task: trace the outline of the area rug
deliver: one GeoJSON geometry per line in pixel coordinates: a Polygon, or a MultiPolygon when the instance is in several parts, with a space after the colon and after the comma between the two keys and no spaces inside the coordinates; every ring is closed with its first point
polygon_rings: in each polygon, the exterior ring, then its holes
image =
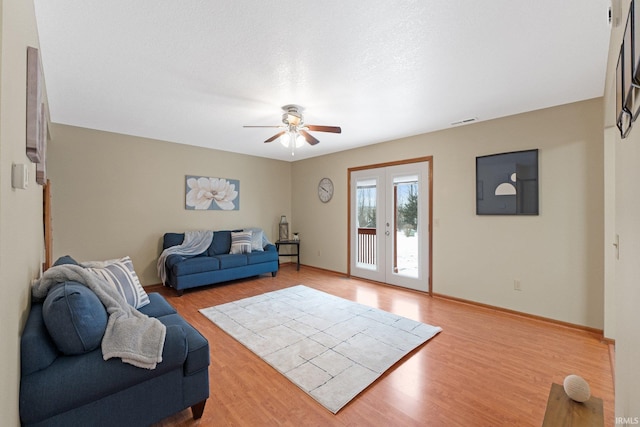
{"type": "Polygon", "coordinates": [[[433,326],[340,298],[302,285],[280,290],[200,310],[206,317],[281,373],[334,414],[397,362],[414,349],[427,341],[441,331],[440,327],[433,326]]]}

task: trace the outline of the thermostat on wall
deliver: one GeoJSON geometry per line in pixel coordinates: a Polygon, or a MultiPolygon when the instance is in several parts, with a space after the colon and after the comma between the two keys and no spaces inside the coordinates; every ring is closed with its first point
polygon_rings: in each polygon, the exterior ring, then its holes
{"type": "Polygon", "coordinates": [[[29,177],[29,172],[26,164],[12,164],[12,187],[16,189],[26,189],[28,185],[29,177]]]}

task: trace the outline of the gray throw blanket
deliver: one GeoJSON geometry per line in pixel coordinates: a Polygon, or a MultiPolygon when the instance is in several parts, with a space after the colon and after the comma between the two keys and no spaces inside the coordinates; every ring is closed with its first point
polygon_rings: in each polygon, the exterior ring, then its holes
{"type": "Polygon", "coordinates": [[[101,345],[104,360],[116,357],[121,358],[123,362],[142,368],[155,369],[157,363],[161,362],[166,332],[166,327],[157,319],[148,317],[129,305],[121,294],[112,286],[96,274],[80,266],[67,264],[53,267],[44,272],[41,278],[35,281],[32,287],[32,295],[37,298],[44,299],[50,289],[58,283],[62,283],[66,281],[76,281],[86,286],[94,292],[105,307],[109,316],[105,333],[101,345]]]}
{"type": "Polygon", "coordinates": [[[161,280],[162,284],[166,284],[167,275],[166,272],[166,260],[168,256],[174,254],[186,256],[193,256],[198,255],[206,251],[212,242],[213,236],[213,231],[205,230],[200,231],[189,231],[185,232],[184,240],[182,244],[170,247],[164,250],[161,254],[157,262],[157,268],[158,274],[161,280]]]}

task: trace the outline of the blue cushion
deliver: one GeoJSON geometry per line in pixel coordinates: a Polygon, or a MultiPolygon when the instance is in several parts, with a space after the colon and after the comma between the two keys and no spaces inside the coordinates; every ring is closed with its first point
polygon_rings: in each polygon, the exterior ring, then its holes
{"type": "Polygon", "coordinates": [[[231,231],[226,230],[224,231],[215,231],[212,243],[208,250],[208,255],[211,256],[223,254],[227,254],[230,252],[231,244],[231,231]]]}
{"type": "Polygon", "coordinates": [[[172,314],[176,314],[177,312],[173,306],[166,301],[166,299],[156,292],[153,292],[148,294],[151,303],[139,309],[140,312],[150,317],[159,317],[172,314]]]}
{"type": "Polygon", "coordinates": [[[220,255],[216,256],[220,263],[220,269],[224,269],[244,266],[248,265],[247,256],[243,254],[228,254],[224,255],[220,255]]]}
{"type": "Polygon", "coordinates": [[[195,257],[193,258],[189,258],[173,265],[172,271],[175,276],[179,276],[198,273],[218,270],[220,266],[218,259],[210,257],[195,257]]]}
{"type": "Polygon", "coordinates": [[[43,305],[43,318],[49,334],[60,351],[67,355],[73,355],[82,354],[96,349],[100,344],[107,325],[107,311],[96,295],[88,287],[76,282],[69,281],[57,285],[49,291],[43,305]]]}
{"type": "Polygon", "coordinates": [[[65,255],[57,259],[53,265],[53,266],[57,266],[67,264],[75,265],[79,265],[79,263],[69,255],[65,255]]]}
{"type": "Polygon", "coordinates": [[[173,246],[177,246],[183,243],[184,239],[184,233],[166,233],[164,234],[163,243],[163,249],[166,249],[173,246]]]}
{"type": "Polygon", "coordinates": [[[267,251],[261,252],[253,252],[246,254],[248,261],[249,265],[262,263],[272,261],[278,261],[278,256],[277,252],[267,251]]]}

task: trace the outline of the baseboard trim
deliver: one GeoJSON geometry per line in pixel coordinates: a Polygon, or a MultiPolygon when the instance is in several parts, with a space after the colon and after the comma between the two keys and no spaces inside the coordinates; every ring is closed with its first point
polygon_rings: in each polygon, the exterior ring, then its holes
{"type": "Polygon", "coordinates": [[[610,363],[612,378],[613,386],[615,391],[615,341],[613,340],[609,340],[608,344],[610,363]]]}
{"type": "Polygon", "coordinates": [[[433,293],[432,297],[448,300],[455,302],[471,305],[482,308],[496,311],[533,320],[540,321],[572,329],[588,332],[593,334],[603,341],[605,341],[603,330],[586,326],[558,320],[546,317],[518,311],[473,301],[438,293],[433,293]]]}
{"type": "MultiPolygon", "coordinates": [[[[334,275],[342,277],[349,277],[344,273],[338,272],[338,271],[321,268],[304,264],[299,265],[304,268],[306,269],[310,269],[318,271],[325,273],[334,275]]],[[[295,265],[295,263],[290,263],[295,265]]]]}

